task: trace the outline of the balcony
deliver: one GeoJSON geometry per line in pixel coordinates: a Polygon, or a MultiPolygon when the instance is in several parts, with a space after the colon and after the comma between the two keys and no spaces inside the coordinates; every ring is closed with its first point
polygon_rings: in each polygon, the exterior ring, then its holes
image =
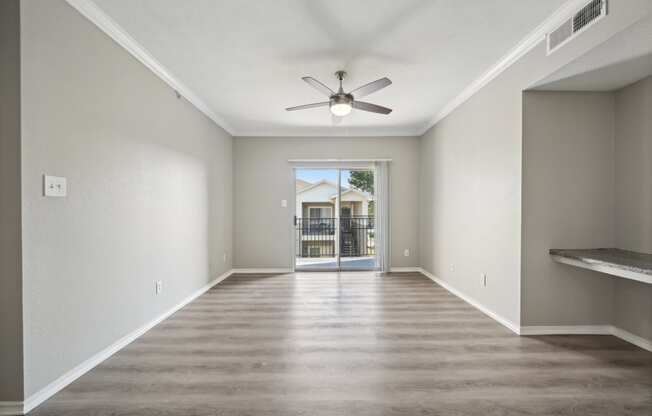
{"type": "Polygon", "coordinates": [[[310,269],[333,268],[337,267],[336,239],[338,226],[340,231],[339,235],[340,261],[342,268],[359,269],[373,269],[375,265],[375,232],[374,217],[364,216],[353,216],[338,218],[297,218],[295,230],[296,234],[296,245],[297,267],[310,269]]]}

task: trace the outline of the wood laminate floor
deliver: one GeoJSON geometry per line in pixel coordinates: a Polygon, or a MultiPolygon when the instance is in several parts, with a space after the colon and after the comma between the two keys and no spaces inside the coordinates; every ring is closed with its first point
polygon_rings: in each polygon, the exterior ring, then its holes
{"type": "Polygon", "coordinates": [[[404,274],[378,277],[371,273],[307,273],[270,276],[238,275],[228,278],[30,413],[34,415],[304,415],[308,416],[471,415],[652,415],[652,354],[611,336],[563,336],[519,337],[420,274],[404,274]]]}

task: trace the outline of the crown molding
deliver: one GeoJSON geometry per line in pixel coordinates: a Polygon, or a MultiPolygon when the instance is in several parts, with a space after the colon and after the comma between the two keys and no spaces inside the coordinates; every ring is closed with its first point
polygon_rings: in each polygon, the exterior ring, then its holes
{"type": "Polygon", "coordinates": [[[559,8],[524,38],[520,42],[479,77],[470,84],[458,95],[441,108],[419,133],[420,136],[424,135],[426,132],[474,95],[490,82],[510,67],[542,41],[544,41],[547,33],[556,28],[565,20],[582,7],[588,0],[569,0],[559,8]]]}
{"type": "Polygon", "coordinates": [[[354,136],[358,137],[395,136],[422,136],[431,128],[465,102],[485,86],[545,39],[546,34],[570,16],[584,4],[587,0],[569,0],[522,40],[504,56],[470,84],[459,94],[440,109],[431,120],[427,122],[424,128],[393,131],[383,131],[383,129],[360,129],[364,131],[350,131],[346,129],[314,129],[304,130],[300,128],[274,131],[273,132],[249,131],[236,132],[224,119],[219,116],[196,94],[178,79],[97,5],[91,0],[65,0],[68,4],[93,23],[172,88],[219,126],[233,136],[246,137],[286,136],[291,137],[315,137],[319,136],[340,137],[354,136]]]}
{"type": "Polygon", "coordinates": [[[211,108],[190,89],[186,86],[158,61],[141,45],[133,38],[116,22],[110,17],[96,4],[91,0],[66,0],[67,3],[90,21],[133,56],[173,89],[220,127],[233,136],[234,132],[226,121],[213,112],[211,108]]]}

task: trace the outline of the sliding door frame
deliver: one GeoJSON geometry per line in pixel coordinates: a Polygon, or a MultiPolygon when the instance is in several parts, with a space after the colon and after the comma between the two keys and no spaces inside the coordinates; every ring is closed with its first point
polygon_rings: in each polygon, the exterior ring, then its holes
{"type": "MultiPolygon", "coordinates": [[[[290,214],[290,222],[292,230],[290,238],[290,263],[291,261],[290,269],[292,272],[299,271],[333,272],[348,271],[373,271],[377,269],[375,260],[373,269],[350,269],[342,268],[341,261],[341,198],[342,192],[341,179],[342,170],[357,171],[371,170],[376,178],[375,172],[376,168],[371,160],[350,161],[344,161],[337,163],[318,161],[313,161],[295,162],[290,160],[295,163],[292,167],[291,184],[291,194],[292,196],[290,214]],[[296,251],[297,243],[296,220],[297,216],[296,207],[296,187],[297,171],[302,169],[309,170],[337,170],[337,194],[334,219],[336,224],[335,231],[335,242],[334,249],[337,266],[333,269],[325,269],[297,270],[296,263],[296,251]]],[[[375,251],[374,258],[376,260],[377,253],[375,251]]],[[[375,187],[375,178],[374,180],[374,189],[375,187]]]]}

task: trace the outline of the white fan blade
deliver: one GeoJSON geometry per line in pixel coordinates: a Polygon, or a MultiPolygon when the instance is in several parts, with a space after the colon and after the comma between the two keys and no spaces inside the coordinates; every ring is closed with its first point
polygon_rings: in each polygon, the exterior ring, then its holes
{"type": "Polygon", "coordinates": [[[286,108],[286,111],[293,111],[307,109],[328,106],[330,102],[317,102],[319,103],[314,103],[302,105],[286,108]]]}
{"type": "Polygon", "coordinates": [[[303,80],[311,86],[322,93],[328,97],[335,94],[335,92],[325,85],[319,81],[314,78],[306,76],[307,77],[302,77],[303,80]]]}
{"type": "Polygon", "coordinates": [[[350,92],[354,97],[363,97],[370,94],[375,92],[392,84],[391,80],[385,77],[369,83],[362,86],[350,92]]]}
{"type": "Polygon", "coordinates": [[[388,115],[393,110],[385,107],[370,103],[358,101],[354,101],[352,105],[355,109],[376,113],[388,115]]]}

